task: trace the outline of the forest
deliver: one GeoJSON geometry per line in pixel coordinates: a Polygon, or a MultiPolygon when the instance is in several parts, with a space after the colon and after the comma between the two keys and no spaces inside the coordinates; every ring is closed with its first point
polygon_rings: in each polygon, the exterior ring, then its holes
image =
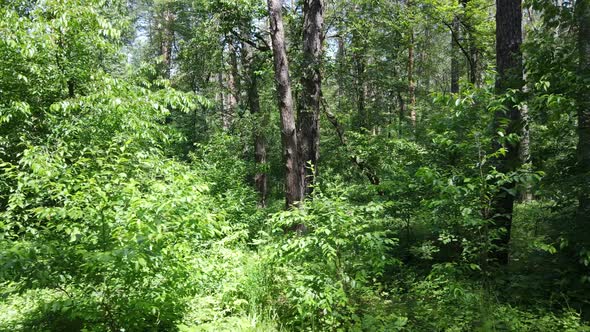
{"type": "Polygon", "coordinates": [[[590,331],[590,0],[0,0],[0,331],[156,332],[239,331],[456,331],[590,331]]]}

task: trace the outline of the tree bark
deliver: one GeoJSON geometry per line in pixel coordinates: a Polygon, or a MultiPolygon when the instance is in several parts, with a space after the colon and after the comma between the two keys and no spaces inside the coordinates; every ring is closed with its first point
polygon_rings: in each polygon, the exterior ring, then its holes
{"type": "Polygon", "coordinates": [[[67,81],[68,93],[68,97],[70,98],[74,98],[75,96],[75,84],[73,80],[72,79],[68,79],[67,81]]]}
{"type": "Polygon", "coordinates": [[[363,130],[368,129],[368,117],[365,104],[367,91],[366,82],[366,50],[361,39],[362,37],[358,35],[358,31],[353,31],[352,38],[352,59],[354,67],[354,88],[356,96],[357,111],[358,117],[358,129],[363,130]]]}
{"type": "MultiPolygon", "coordinates": [[[[531,164],[530,139],[530,130],[529,126],[530,122],[530,117],[527,104],[523,104],[520,109],[522,125],[520,134],[521,138],[519,148],[519,157],[521,165],[531,164]]],[[[521,202],[529,202],[533,200],[532,186],[526,182],[520,189],[519,195],[521,202]]],[[[523,92],[526,93],[527,89],[523,87],[523,92]]]]}
{"type": "Polygon", "coordinates": [[[469,59],[470,66],[469,79],[470,83],[477,87],[480,83],[479,64],[478,53],[479,55],[478,49],[476,45],[475,38],[472,33],[469,33],[468,39],[470,56],[470,61],[469,59]]]}
{"type": "MultiPolygon", "coordinates": [[[[522,125],[521,126],[521,138],[519,148],[519,157],[522,165],[531,165],[530,134],[530,125],[531,119],[529,112],[528,104],[523,103],[520,109],[522,125]]],[[[531,202],[533,199],[533,191],[531,183],[526,183],[519,189],[519,200],[522,202],[531,202]]],[[[522,36],[523,40],[526,40],[526,33],[527,19],[523,10],[522,27],[522,36]]],[[[526,73],[523,73],[523,85],[522,90],[525,97],[530,90],[526,84],[527,80],[526,73]]]]}
{"type": "Polygon", "coordinates": [[[403,98],[400,92],[398,90],[397,94],[397,98],[399,103],[398,124],[398,137],[402,139],[403,132],[403,128],[406,111],[406,106],[403,98]]]}
{"type": "Polygon", "coordinates": [[[303,183],[304,195],[312,194],[314,181],[318,170],[320,127],[319,121],[321,97],[321,73],[323,17],[324,4],[322,0],[305,0],[303,6],[304,19],[303,40],[303,61],[301,83],[303,90],[298,115],[298,134],[300,155],[300,170],[303,183]]]}
{"type": "Polygon", "coordinates": [[[250,45],[244,42],[242,45],[242,54],[243,66],[247,71],[245,79],[246,87],[246,93],[248,104],[251,114],[257,116],[260,125],[256,129],[254,137],[256,172],[254,178],[255,186],[259,194],[259,207],[265,207],[268,193],[268,183],[266,171],[267,155],[267,147],[266,140],[263,129],[266,125],[266,116],[261,113],[258,85],[258,76],[257,72],[260,66],[250,45]]]}
{"type": "Polygon", "coordinates": [[[218,100],[219,98],[220,114],[222,123],[222,127],[224,130],[228,130],[229,126],[226,119],[226,97],[224,81],[224,74],[225,62],[224,58],[225,48],[225,41],[221,39],[221,49],[219,63],[219,71],[217,74],[217,82],[219,85],[219,90],[217,96],[218,100]]]}
{"type": "Polygon", "coordinates": [[[284,25],[283,25],[281,0],[267,0],[270,23],[270,32],[272,44],[275,79],[275,83],[277,89],[281,123],[281,136],[283,148],[285,167],[285,195],[287,208],[292,207],[302,200],[302,182],[300,178],[298,155],[298,144],[295,120],[293,108],[293,103],[286,50],[284,25]]]}
{"type": "Polygon", "coordinates": [[[577,98],[578,134],[577,157],[579,177],[581,185],[578,197],[579,202],[576,217],[576,221],[581,234],[585,240],[585,245],[589,244],[588,233],[590,230],[590,93],[588,90],[588,85],[590,81],[590,0],[578,0],[576,3],[576,17],[578,28],[578,44],[579,62],[578,66],[579,82],[579,90],[576,94],[577,98]]]}
{"type": "MultiPolygon", "coordinates": [[[[520,49],[522,42],[522,17],[521,0],[496,0],[496,65],[497,75],[495,85],[496,91],[499,95],[506,93],[508,89],[520,90],[523,85],[523,76],[522,53],[520,49]]],[[[515,182],[504,184],[504,190],[500,190],[493,198],[491,215],[494,220],[494,229],[498,232],[497,236],[492,242],[493,246],[489,258],[497,264],[504,265],[508,264],[509,254],[508,246],[510,241],[514,200],[515,182]]],[[[516,105],[511,102],[506,102],[506,110],[496,111],[494,118],[494,132],[505,131],[505,137],[515,133],[520,135],[521,125],[521,115],[516,105]]],[[[506,149],[506,153],[495,160],[496,168],[501,173],[508,173],[517,169],[520,163],[518,144],[508,142],[503,143],[498,136],[494,141],[494,150],[498,150],[502,147],[506,149]]]]}
{"type": "Polygon", "coordinates": [[[161,55],[163,56],[163,70],[164,78],[170,79],[171,72],[171,68],[172,50],[174,39],[174,32],[172,27],[175,17],[173,13],[167,8],[165,8],[162,17],[161,55]]]}
{"type": "Polygon", "coordinates": [[[338,109],[341,109],[342,105],[342,100],[345,96],[344,89],[344,85],[342,81],[344,76],[343,74],[345,66],[345,58],[346,52],[344,39],[341,35],[338,39],[338,44],[336,56],[337,80],[336,85],[337,83],[337,97],[338,109]]]}
{"type": "Polygon", "coordinates": [[[408,86],[410,118],[411,123],[413,128],[415,129],[417,119],[415,107],[416,101],[415,93],[416,85],[414,79],[414,65],[415,61],[414,50],[414,33],[412,30],[410,33],[410,43],[408,51],[408,86]]]}
{"type": "MultiPolygon", "coordinates": [[[[469,65],[469,82],[475,86],[477,86],[479,82],[479,78],[478,57],[479,52],[474,35],[474,29],[465,14],[464,16],[463,14],[464,36],[467,40],[468,45],[467,48],[468,53],[465,54],[469,65]]],[[[466,11],[468,5],[471,0],[460,0],[464,11],[466,11]]]]}
{"type": "Polygon", "coordinates": [[[459,81],[460,77],[459,62],[459,52],[457,43],[455,36],[457,36],[457,40],[460,35],[460,22],[458,16],[455,15],[453,19],[451,35],[451,84],[450,89],[451,93],[459,93],[459,81]]]}
{"type": "Polygon", "coordinates": [[[227,132],[231,128],[235,114],[239,101],[238,74],[237,51],[233,39],[229,38],[227,41],[228,51],[229,69],[227,72],[227,94],[226,92],[227,100],[223,120],[223,127],[227,132]]]}

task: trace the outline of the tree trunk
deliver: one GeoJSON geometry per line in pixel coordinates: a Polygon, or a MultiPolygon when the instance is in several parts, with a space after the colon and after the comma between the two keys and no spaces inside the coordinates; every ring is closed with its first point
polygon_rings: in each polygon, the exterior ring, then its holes
{"type": "Polygon", "coordinates": [[[397,96],[399,104],[398,123],[398,134],[399,138],[402,138],[403,132],[404,119],[406,115],[406,106],[403,98],[400,92],[398,90],[397,95],[397,96]]]}
{"type": "Polygon", "coordinates": [[[221,40],[221,49],[219,63],[220,66],[219,71],[217,74],[217,79],[219,86],[219,91],[217,95],[219,102],[220,110],[220,114],[222,122],[222,128],[227,131],[230,128],[226,119],[226,97],[224,81],[224,74],[223,74],[225,66],[224,53],[225,45],[225,41],[221,40]]]}
{"type": "Polygon", "coordinates": [[[238,73],[237,55],[237,51],[235,47],[234,41],[230,38],[227,45],[228,45],[229,69],[226,74],[227,80],[227,91],[226,95],[227,97],[226,108],[224,113],[223,122],[223,127],[226,131],[230,129],[232,125],[236,110],[239,102],[238,73]]]}
{"type": "MultiPolygon", "coordinates": [[[[528,104],[523,103],[520,110],[522,125],[520,146],[519,147],[519,157],[522,165],[531,165],[530,137],[530,127],[531,117],[530,119],[528,104]]],[[[522,202],[531,202],[533,199],[532,187],[530,183],[526,183],[519,189],[519,200],[522,202]]],[[[522,29],[522,36],[523,40],[526,40],[526,33],[527,19],[523,10],[522,29]]],[[[523,73],[523,86],[522,91],[525,96],[528,94],[529,90],[526,84],[527,80],[526,73],[523,73]]]]}
{"type": "MultiPolygon", "coordinates": [[[[523,75],[522,54],[520,48],[522,41],[522,17],[521,0],[496,0],[496,64],[497,74],[495,87],[498,94],[504,94],[509,89],[521,90],[523,84],[523,75]]],[[[491,215],[494,220],[494,229],[498,232],[497,237],[492,241],[493,246],[489,257],[498,264],[503,265],[508,264],[509,254],[508,247],[510,240],[514,199],[515,183],[504,184],[505,189],[495,194],[492,204],[492,211],[491,215]]],[[[521,115],[515,104],[508,101],[506,105],[507,111],[500,110],[495,113],[494,120],[494,132],[504,131],[506,137],[513,133],[520,134],[521,127],[521,115]]],[[[495,160],[496,167],[499,172],[508,173],[517,169],[520,163],[518,148],[518,144],[504,143],[497,137],[494,142],[494,149],[498,150],[503,147],[507,150],[505,154],[495,160]]]]}
{"type": "Polygon", "coordinates": [[[414,64],[415,60],[414,51],[414,33],[412,30],[410,33],[410,43],[408,51],[408,89],[409,97],[410,119],[413,128],[415,129],[417,120],[415,106],[416,103],[415,90],[416,87],[414,79],[414,64]]]}
{"type": "Polygon", "coordinates": [[[480,79],[478,59],[478,51],[473,33],[469,33],[468,41],[469,45],[470,59],[469,61],[470,65],[469,79],[470,83],[477,87],[479,84],[480,79]]]}
{"type": "MultiPolygon", "coordinates": [[[[529,130],[530,117],[527,104],[523,104],[520,109],[522,125],[522,128],[520,133],[521,137],[519,148],[519,157],[521,164],[525,165],[531,163],[530,143],[530,128],[529,130]]],[[[520,189],[519,195],[521,202],[529,202],[533,200],[532,188],[530,184],[526,183],[520,189]]],[[[526,93],[527,89],[523,87],[523,92],[526,93]]]]}
{"type": "Polygon", "coordinates": [[[362,41],[360,40],[361,36],[358,36],[358,31],[353,31],[352,40],[352,59],[354,66],[354,88],[356,96],[357,111],[358,117],[358,128],[362,130],[364,129],[368,129],[368,119],[365,102],[366,102],[366,82],[365,78],[366,72],[366,51],[362,41]]]}
{"type": "Polygon", "coordinates": [[[583,245],[589,244],[588,235],[588,231],[590,231],[590,93],[586,88],[590,79],[590,0],[578,0],[576,3],[576,14],[578,29],[578,37],[579,67],[578,71],[581,90],[576,94],[577,98],[578,133],[577,157],[579,176],[581,187],[578,197],[579,202],[576,219],[580,234],[587,241],[583,245]]]}
{"type": "Polygon", "coordinates": [[[286,206],[289,208],[301,201],[303,193],[302,188],[299,169],[298,154],[298,144],[294,113],[293,108],[293,103],[286,50],[284,26],[283,25],[281,0],[267,0],[270,19],[270,31],[273,53],[275,80],[278,96],[278,100],[281,122],[281,136],[284,154],[285,170],[285,188],[286,206]]]}
{"type": "Polygon", "coordinates": [[[245,77],[248,106],[251,113],[259,119],[259,125],[254,136],[256,171],[254,178],[255,186],[259,194],[259,207],[265,207],[268,193],[268,189],[266,169],[267,157],[267,145],[263,130],[266,126],[266,116],[261,113],[258,85],[258,76],[257,72],[260,66],[250,45],[244,42],[242,45],[243,66],[247,72],[245,77]]]}
{"type": "Polygon", "coordinates": [[[455,15],[453,19],[451,35],[451,84],[450,89],[451,93],[459,93],[459,81],[460,77],[459,60],[459,52],[457,43],[454,39],[459,39],[460,33],[460,22],[458,16],[455,15]]]}
{"type": "Polygon", "coordinates": [[[164,78],[170,79],[171,71],[171,66],[172,50],[174,39],[174,32],[172,26],[175,18],[173,13],[169,9],[165,8],[162,17],[163,21],[162,26],[161,50],[161,54],[163,57],[163,70],[164,78]]]}
{"type": "Polygon", "coordinates": [[[342,109],[342,100],[345,96],[343,80],[344,75],[343,74],[345,66],[345,55],[346,53],[344,39],[341,35],[338,39],[338,46],[336,56],[337,80],[336,85],[337,83],[337,97],[338,109],[342,109]]]}
{"type": "Polygon", "coordinates": [[[75,96],[75,84],[73,80],[72,79],[68,79],[67,81],[68,93],[68,97],[70,98],[74,98],[75,96]]]}
{"type": "Polygon", "coordinates": [[[317,162],[319,158],[319,137],[320,131],[319,122],[321,95],[321,70],[323,17],[323,0],[305,0],[303,7],[304,18],[303,41],[303,61],[301,83],[303,89],[302,94],[298,117],[298,133],[300,156],[300,166],[301,178],[303,182],[304,195],[309,195],[313,190],[314,180],[317,174],[317,162]]]}
{"type": "MultiPolygon", "coordinates": [[[[469,82],[475,86],[477,86],[479,82],[478,54],[479,54],[474,35],[474,29],[471,25],[468,18],[463,14],[463,24],[465,27],[464,32],[464,36],[467,41],[468,45],[467,49],[468,53],[465,54],[469,65],[469,82]]],[[[471,0],[460,0],[464,11],[465,11],[470,1],[471,0]]]]}

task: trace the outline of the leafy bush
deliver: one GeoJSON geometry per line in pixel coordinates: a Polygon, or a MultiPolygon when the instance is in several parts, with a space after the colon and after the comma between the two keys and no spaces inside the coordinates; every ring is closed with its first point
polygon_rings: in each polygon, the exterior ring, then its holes
{"type": "Polygon", "coordinates": [[[494,292],[484,285],[462,278],[461,268],[453,264],[442,264],[436,266],[428,276],[421,280],[408,276],[404,281],[409,288],[403,296],[403,302],[406,306],[408,317],[408,330],[413,331],[560,331],[588,331],[590,328],[581,321],[580,315],[571,309],[567,309],[562,312],[549,312],[542,305],[538,307],[532,305],[522,308],[499,302],[494,292]]]}
{"type": "MultiPolygon", "coordinates": [[[[144,331],[150,329],[167,329],[180,319],[187,298],[195,287],[187,282],[193,270],[189,260],[196,246],[203,241],[220,237],[226,221],[221,215],[209,208],[214,205],[207,194],[208,186],[195,169],[163,156],[160,151],[174,136],[159,126],[167,111],[165,105],[191,107],[188,97],[163,90],[153,94],[142,88],[121,86],[109,88],[108,78],[102,92],[72,101],[55,104],[47,115],[51,130],[46,145],[28,145],[18,163],[2,163],[2,180],[10,186],[6,209],[0,215],[2,243],[0,247],[1,280],[14,283],[22,290],[40,288],[56,290],[67,296],[55,300],[43,313],[47,317],[59,317],[91,330],[111,330],[144,331]]],[[[29,321],[31,329],[60,329],[46,318],[29,321]]]]}
{"type": "Polygon", "coordinates": [[[403,326],[403,317],[392,321],[383,317],[372,317],[371,304],[379,302],[377,286],[387,266],[399,263],[387,253],[397,242],[388,229],[386,219],[380,218],[384,208],[376,203],[363,206],[352,205],[343,197],[330,198],[323,195],[318,189],[315,194],[314,200],[306,202],[301,209],[282,212],[272,216],[274,232],[279,237],[277,241],[264,247],[263,254],[268,260],[266,267],[272,270],[272,282],[275,301],[270,303],[276,310],[282,322],[291,329],[300,330],[343,330],[358,329],[365,324],[384,324],[391,327],[397,323],[399,327],[403,326]],[[305,231],[301,234],[295,232],[281,233],[299,224],[305,225],[305,231]],[[370,323],[370,319],[379,321],[370,323]]]}

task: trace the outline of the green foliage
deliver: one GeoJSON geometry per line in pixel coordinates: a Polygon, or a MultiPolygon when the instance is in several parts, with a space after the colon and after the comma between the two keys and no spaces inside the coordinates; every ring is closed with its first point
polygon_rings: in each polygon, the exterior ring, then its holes
{"type": "Polygon", "coordinates": [[[382,329],[386,327],[403,326],[403,317],[389,322],[390,317],[384,313],[380,316],[366,307],[379,298],[375,284],[382,277],[386,267],[400,263],[387,254],[397,242],[388,229],[386,220],[382,218],[383,207],[376,204],[361,206],[352,205],[343,195],[332,198],[324,196],[316,189],[314,200],[308,202],[300,209],[282,212],[272,217],[273,227],[279,238],[266,246],[263,252],[268,258],[268,266],[273,272],[272,279],[273,289],[277,292],[271,304],[288,327],[297,330],[360,330],[364,325],[382,329]],[[298,224],[303,224],[307,228],[302,235],[292,231],[282,236],[283,230],[289,229],[298,224]]]}
{"type": "Polygon", "coordinates": [[[126,21],[121,15],[120,2],[114,0],[110,5],[97,1],[43,1],[43,4],[34,4],[27,1],[10,1],[0,5],[0,63],[0,89],[2,96],[0,103],[0,159],[15,161],[15,155],[22,151],[26,137],[30,140],[42,141],[47,128],[45,113],[49,106],[66,98],[89,93],[92,85],[102,77],[101,73],[108,70],[114,70],[119,64],[120,54],[118,53],[121,35],[126,28],[126,21]]]}
{"type": "MultiPolygon", "coordinates": [[[[279,125],[264,2],[245,0],[185,1],[19,0],[0,3],[0,331],[588,331],[590,251],[582,245],[585,235],[576,225],[575,208],[583,181],[577,171],[577,98],[588,90],[577,69],[576,19],[571,1],[530,0],[525,51],[527,88],[498,94],[493,85],[494,6],[491,0],[326,1],[321,106],[336,115],[321,119],[321,150],[314,192],[299,208],[283,211],[283,166],[279,125]],[[502,173],[494,160],[507,154],[507,147],[522,140],[522,133],[505,134],[508,123],[499,123],[492,132],[494,114],[506,110],[507,101],[530,113],[531,162],[502,173]],[[526,188],[536,200],[517,203],[513,215],[508,266],[489,265],[488,255],[503,230],[495,228],[491,206],[495,196],[519,196],[526,188]],[[456,50],[461,84],[460,94],[447,93],[450,60],[456,50]],[[260,209],[253,178],[262,172],[268,176],[268,207],[260,209]],[[230,92],[238,99],[230,128],[220,128],[220,114],[228,111],[227,97],[230,92]],[[267,153],[264,164],[254,162],[256,138],[264,138],[267,153]],[[250,84],[256,78],[260,111],[252,113],[250,84]],[[461,24],[452,48],[449,31],[455,18],[461,24]],[[238,91],[232,91],[227,81],[230,70],[238,91]],[[467,83],[468,69],[476,69],[474,82],[467,83]],[[414,83],[416,102],[409,96],[414,83]],[[415,126],[409,111],[417,112],[415,126]]],[[[300,3],[292,2],[284,8],[296,110],[301,94],[303,16],[300,3]]]]}
{"type": "Polygon", "coordinates": [[[578,313],[569,309],[559,313],[555,313],[536,309],[528,310],[501,303],[481,285],[460,278],[460,269],[452,264],[444,264],[436,266],[424,280],[408,280],[410,287],[404,300],[407,305],[409,319],[408,330],[417,331],[431,330],[442,331],[587,331],[589,327],[581,323],[578,313]]]}
{"type": "MultiPolygon", "coordinates": [[[[91,330],[114,330],[121,328],[140,331],[156,326],[169,326],[180,317],[185,296],[194,288],[186,283],[190,270],[189,258],[196,243],[219,236],[224,220],[209,209],[208,186],[194,169],[164,157],[160,151],[175,137],[160,124],[167,112],[165,105],[176,107],[192,107],[185,95],[163,90],[154,93],[105,78],[98,93],[52,105],[46,115],[49,131],[47,145],[28,145],[17,163],[2,163],[2,177],[10,186],[1,220],[3,244],[1,250],[2,280],[14,282],[19,289],[36,288],[58,289],[67,295],[67,299],[56,300],[43,315],[62,315],[91,330]]],[[[42,320],[30,322],[30,328],[43,329],[47,321],[42,320]]]]}

